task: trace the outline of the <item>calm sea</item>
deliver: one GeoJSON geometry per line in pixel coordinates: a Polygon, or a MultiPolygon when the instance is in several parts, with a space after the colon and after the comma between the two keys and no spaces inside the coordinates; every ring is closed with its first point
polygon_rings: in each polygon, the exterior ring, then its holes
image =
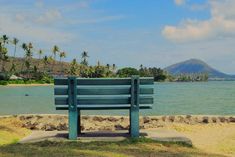
{"type": "MultiPolygon", "coordinates": [[[[187,83],[155,83],[154,87],[155,91],[155,96],[154,94],[155,101],[153,107],[154,109],[141,111],[141,115],[168,115],[189,114],[193,114],[197,115],[201,114],[212,115],[235,115],[235,81],[222,81],[220,82],[209,82],[187,83]]],[[[37,113],[68,113],[64,111],[56,111],[54,106],[53,93],[53,86],[29,87],[10,87],[0,86],[0,115],[18,114],[37,113]],[[25,96],[27,94],[30,96],[25,96]]],[[[91,114],[120,115],[125,115],[129,112],[120,110],[121,111],[83,111],[82,114],[91,114]]]]}

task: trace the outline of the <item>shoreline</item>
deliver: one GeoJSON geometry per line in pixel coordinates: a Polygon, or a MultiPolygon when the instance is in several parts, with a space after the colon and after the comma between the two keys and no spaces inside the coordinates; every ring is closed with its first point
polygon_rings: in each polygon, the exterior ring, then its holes
{"type": "Polygon", "coordinates": [[[1,85],[0,88],[1,86],[4,87],[30,87],[33,86],[31,87],[38,86],[52,86],[55,84],[40,84],[34,83],[32,84],[13,84],[1,85]]]}

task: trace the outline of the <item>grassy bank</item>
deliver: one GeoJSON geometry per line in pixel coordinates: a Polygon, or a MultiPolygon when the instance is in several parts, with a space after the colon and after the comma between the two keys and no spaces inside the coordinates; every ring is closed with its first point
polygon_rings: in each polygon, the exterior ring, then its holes
{"type": "Polygon", "coordinates": [[[32,85],[37,84],[41,85],[39,84],[45,85],[53,83],[53,80],[47,81],[49,80],[44,81],[46,80],[11,80],[3,81],[5,80],[0,80],[0,85],[4,85],[2,86],[8,85],[12,85],[16,86],[19,85],[17,86],[24,85],[32,85]]]}

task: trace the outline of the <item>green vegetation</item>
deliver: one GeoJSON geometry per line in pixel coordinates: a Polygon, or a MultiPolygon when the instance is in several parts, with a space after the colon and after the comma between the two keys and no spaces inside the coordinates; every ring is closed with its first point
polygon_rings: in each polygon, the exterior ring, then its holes
{"type": "Polygon", "coordinates": [[[95,77],[128,77],[132,75],[139,75],[142,77],[154,77],[154,81],[207,81],[208,77],[205,74],[201,75],[186,75],[174,76],[170,75],[165,71],[163,69],[154,67],[150,68],[145,67],[141,64],[139,69],[128,67],[117,69],[116,64],[110,64],[102,65],[98,60],[97,65],[89,65],[89,56],[87,51],[82,52],[80,62],[75,58],[69,63],[63,61],[63,59],[67,57],[67,53],[59,48],[59,46],[55,45],[52,48],[50,54],[44,52],[49,50],[36,49],[32,42],[20,44],[17,38],[10,39],[7,35],[3,35],[0,39],[0,85],[15,84],[44,83],[53,83],[53,76],[65,76],[74,75],[80,77],[92,78],[95,77]],[[17,52],[19,48],[24,52],[24,57],[17,57],[17,52]],[[11,78],[12,74],[16,76],[15,81],[11,78]],[[12,53],[9,51],[11,49],[12,53]]]}
{"type": "Polygon", "coordinates": [[[132,156],[141,157],[145,156],[168,157],[178,157],[187,156],[194,157],[198,156],[203,157],[223,157],[223,155],[219,155],[206,153],[198,150],[197,149],[180,144],[174,143],[164,143],[155,142],[151,140],[146,140],[142,139],[138,140],[133,140],[129,139],[119,142],[80,142],[76,141],[72,142],[57,142],[47,141],[35,143],[27,144],[17,144],[5,145],[0,147],[0,156],[5,156],[9,157],[14,156],[37,156],[40,154],[41,157],[50,157],[55,156],[59,157],[66,156],[72,156],[95,157],[134,157],[132,156]]]}

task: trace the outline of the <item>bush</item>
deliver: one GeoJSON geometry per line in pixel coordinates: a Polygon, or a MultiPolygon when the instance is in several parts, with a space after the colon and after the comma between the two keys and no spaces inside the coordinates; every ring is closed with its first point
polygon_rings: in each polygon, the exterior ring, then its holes
{"type": "Polygon", "coordinates": [[[1,80],[0,81],[0,85],[7,85],[9,83],[7,81],[1,80]]]}
{"type": "Polygon", "coordinates": [[[118,76],[121,77],[129,77],[133,75],[139,75],[139,71],[137,69],[129,67],[125,68],[123,68],[118,70],[117,73],[118,76]]]}
{"type": "Polygon", "coordinates": [[[0,72],[0,80],[9,80],[10,76],[10,74],[8,73],[0,72]]]}

